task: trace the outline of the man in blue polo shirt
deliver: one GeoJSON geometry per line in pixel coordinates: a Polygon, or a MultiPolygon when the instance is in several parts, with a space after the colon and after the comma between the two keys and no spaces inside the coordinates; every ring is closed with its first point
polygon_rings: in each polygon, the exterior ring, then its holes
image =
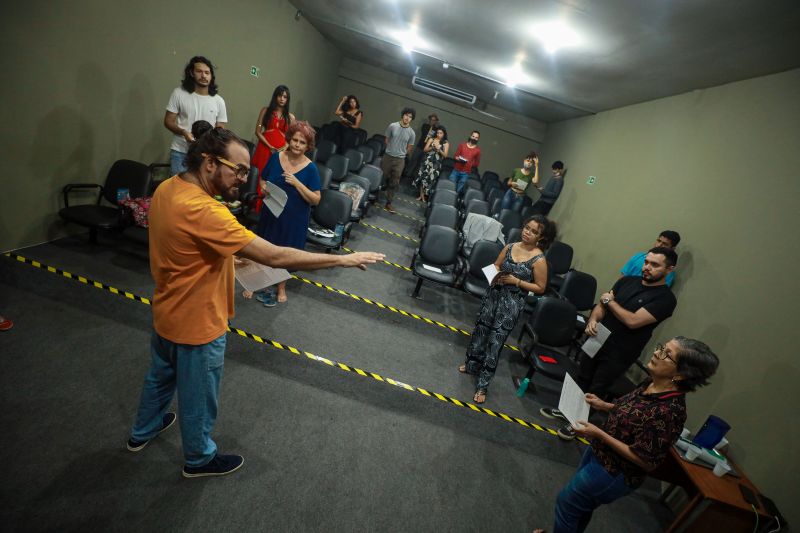
{"type": "MultiPolygon", "coordinates": [[[[642,269],[647,252],[641,252],[632,256],[622,268],[620,272],[622,276],[637,276],[641,275],[642,269]]],[[[661,232],[653,247],[661,247],[675,250],[681,238],[678,232],[671,230],[666,230],[661,232]]],[[[675,272],[673,271],[666,275],[666,285],[671,287],[675,277],[675,272]]]]}

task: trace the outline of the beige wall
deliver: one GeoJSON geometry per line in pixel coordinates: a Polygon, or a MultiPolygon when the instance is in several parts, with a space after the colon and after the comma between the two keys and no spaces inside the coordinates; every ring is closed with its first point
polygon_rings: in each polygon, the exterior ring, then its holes
{"type": "Polygon", "coordinates": [[[712,384],[689,397],[689,427],[695,431],[710,412],[732,424],[733,454],[763,491],[775,500],[790,522],[799,523],[800,484],[796,477],[800,469],[800,418],[795,401],[800,371],[795,345],[797,302],[800,295],[797,228],[800,217],[800,69],[671,97],[548,126],[543,157],[564,159],[569,169],[564,190],[551,215],[560,223],[563,240],[575,247],[578,268],[597,276],[600,288],[610,288],[626,258],[652,244],[661,229],[676,229],[682,234],[676,291],[679,303],[675,315],[655,332],[658,340],[680,335],[699,338],[710,344],[720,357],[721,367],[712,384]],[[599,178],[594,186],[585,184],[589,175],[599,178]]]}
{"type": "Polygon", "coordinates": [[[436,112],[442,124],[446,126],[451,144],[449,155],[454,155],[458,143],[464,142],[474,128],[481,132],[481,171],[492,170],[506,177],[512,168],[521,166],[524,155],[533,149],[538,150],[543,139],[546,127],[544,123],[509,113],[505,110],[489,107],[486,111],[502,117],[506,120],[499,120],[461,106],[411,90],[410,78],[398,76],[381,69],[344,59],[340,67],[336,94],[329,104],[330,119],[340,98],[346,94],[355,94],[359,99],[364,115],[361,127],[367,130],[370,136],[375,133],[384,133],[390,123],[399,120],[402,108],[408,106],[416,109],[417,115],[412,125],[417,135],[422,124],[431,112],[436,112]]]}
{"type": "Polygon", "coordinates": [[[226,100],[230,128],[249,140],[259,111],[279,83],[287,84],[292,91],[292,111],[299,117],[318,122],[326,118],[341,55],[305,20],[294,21],[295,8],[284,0],[246,0],[227,5],[183,0],[168,3],[152,0],[126,3],[86,0],[77,3],[62,1],[14,3],[4,7],[0,30],[3,47],[2,64],[7,81],[0,86],[3,128],[0,134],[0,159],[3,163],[3,192],[0,213],[0,251],[48,240],[79,229],[74,226],[63,227],[57,216],[62,185],[71,182],[101,182],[114,159],[128,158],[145,162],[166,161],[171,135],[162,125],[165,106],[172,89],[179,84],[186,61],[195,54],[207,55],[215,64],[220,93],[226,100]],[[259,79],[249,74],[251,64],[260,67],[259,79]]]}

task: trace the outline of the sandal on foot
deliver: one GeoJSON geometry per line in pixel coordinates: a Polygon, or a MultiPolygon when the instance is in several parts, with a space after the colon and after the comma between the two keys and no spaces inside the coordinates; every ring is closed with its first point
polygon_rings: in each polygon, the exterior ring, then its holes
{"type": "Polygon", "coordinates": [[[473,401],[477,404],[481,404],[485,403],[486,399],[486,395],[487,391],[485,390],[477,390],[473,398],[473,401]]]}

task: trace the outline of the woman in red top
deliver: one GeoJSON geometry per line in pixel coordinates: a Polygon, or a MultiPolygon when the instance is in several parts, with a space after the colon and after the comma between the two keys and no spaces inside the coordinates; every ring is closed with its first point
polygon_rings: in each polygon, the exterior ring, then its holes
{"type": "Polygon", "coordinates": [[[285,150],[286,146],[285,135],[289,126],[296,118],[289,112],[290,94],[288,87],[280,85],[275,88],[269,105],[261,109],[258,117],[255,134],[259,141],[257,145],[251,161],[252,165],[257,167],[260,175],[273,152],[285,150]]]}

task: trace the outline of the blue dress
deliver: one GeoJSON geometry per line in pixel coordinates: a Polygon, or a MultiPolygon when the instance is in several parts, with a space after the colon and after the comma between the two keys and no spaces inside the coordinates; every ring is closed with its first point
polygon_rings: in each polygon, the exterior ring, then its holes
{"type": "MultiPolygon", "coordinates": [[[[275,218],[269,209],[262,207],[256,233],[273,244],[304,250],[309,223],[311,207],[303,198],[294,186],[287,185],[283,176],[284,171],[281,165],[278,151],[271,156],[262,172],[261,178],[278,186],[287,193],[287,203],[279,218],[275,218]]],[[[296,178],[311,191],[319,191],[321,187],[321,182],[317,166],[312,162],[295,174],[296,178]]]]}

